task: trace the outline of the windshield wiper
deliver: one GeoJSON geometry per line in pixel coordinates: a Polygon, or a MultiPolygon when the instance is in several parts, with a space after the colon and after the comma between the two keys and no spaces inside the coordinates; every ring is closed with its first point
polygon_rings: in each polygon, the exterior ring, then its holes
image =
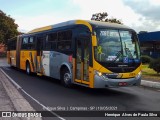
{"type": "Polygon", "coordinates": [[[131,57],[128,57],[132,59],[130,60],[133,60],[135,62],[134,58],[129,48],[125,48],[127,55],[131,57]]]}
{"type": "Polygon", "coordinates": [[[125,51],[126,53],[129,57],[129,59],[133,60],[135,62],[134,58],[129,48],[126,47],[126,43],[124,42],[125,51]]]}
{"type": "Polygon", "coordinates": [[[117,60],[117,59],[123,56],[121,51],[119,51],[116,53],[116,57],[114,61],[115,63],[117,60]]]}

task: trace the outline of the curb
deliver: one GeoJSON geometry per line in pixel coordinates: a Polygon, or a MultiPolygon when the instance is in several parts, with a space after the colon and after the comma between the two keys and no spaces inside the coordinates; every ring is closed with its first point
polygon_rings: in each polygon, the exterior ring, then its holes
{"type": "Polygon", "coordinates": [[[160,89],[160,82],[154,82],[145,80],[141,80],[141,85],[144,86],[153,88],[157,88],[160,89]]]}
{"type": "MultiPolygon", "coordinates": [[[[19,93],[18,89],[22,89],[21,88],[20,86],[12,85],[15,84],[10,82],[13,82],[8,79],[11,79],[7,77],[10,77],[6,75],[0,67],[0,72],[2,73],[2,77],[3,79],[1,81],[3,86],[7,93],[7,94],[9,97],[16,111],[35,111],[35,110],[25,98],[19,93]]],[[[43,120],[40,118],[29,118],[31,120],[43,120]]],[[[28,120],[28,118],[22,118],[25,120],[28,120]]]]}

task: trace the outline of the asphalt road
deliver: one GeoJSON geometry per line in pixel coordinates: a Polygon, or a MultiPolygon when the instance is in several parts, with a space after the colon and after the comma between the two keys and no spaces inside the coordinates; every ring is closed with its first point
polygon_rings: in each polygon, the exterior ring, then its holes
{"type": "MultiPolygon", "coordinates": [[[[98,109],[98,107],[102,107],[105,109],[109,107],[113,108],[117,111],[160,111],[160,91],[158,90],[150,89],[142,87],[127,87],[119,88],[97,89],[91,89],[83,87],[77,86],[72,87],[74,88],[66,88],[62,86],[58,80],[56,80],[46,77],[39,77],[34,75],[30,76],[26,75],[25,72],[7,67],[3,67],[3,70],[17,83],[30,95],[37,100],[43,105],[51,109],[68,109],[73,110],[77,108],[75,107],[81,108],[85,108],[89,109],[94,107],[94,108],[98,109]]],[[[42,107],[33,100],[23,93],[22,93],[35,109],[39,111],[44,110],[42,107]]],[[[123,118],[108,118],[102,117],[98,118],[94,117],[86,117],[82,120],[88,120],[92,119],[93,120],[104,119],[123,120],[128,119],[128,118],[129,117],[123,118]]],[[[130,117],[129,119],[133,120],[139,119],[137,120],[159,120],[160,118],[153,117],[147,118],[142,117],[140,118],[132,118],[130,117]]],[[[83,118],[77,117],[64,117],[60,115],[63,118],[58,118],[54,117],[55,120],[61,119],[72,120],[80,120],[83,118]]],[[[54,119],[52,118],[44,118],[44,120],[50,119],[54,119]]]]}

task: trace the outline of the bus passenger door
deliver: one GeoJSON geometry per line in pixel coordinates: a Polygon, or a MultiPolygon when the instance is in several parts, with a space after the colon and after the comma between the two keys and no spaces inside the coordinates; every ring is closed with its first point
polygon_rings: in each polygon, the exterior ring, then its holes
{"type": "Polygon", "coordinates": [[[75,68],[75,81],[81,83],[88,85],[89,83],[89,71],[88,73],[89,69],[89,40],[85,39],[83,39],[79,38],[78,40],[77,38],[76,45],[76,53],[75,68]]]}

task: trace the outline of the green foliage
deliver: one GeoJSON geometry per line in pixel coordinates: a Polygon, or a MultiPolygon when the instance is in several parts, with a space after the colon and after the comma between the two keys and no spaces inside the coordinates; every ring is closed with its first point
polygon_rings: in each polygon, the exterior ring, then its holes
{"type": "Polygon", "coordinates": [[[120,22],[122,21],[115,18],[110,18],[110,19],[106,17],[108,17],[108,13],[106,12],[102,12],[104,13],[99,13],[93,14],[91,20],[99,21],[108,22],[115,23],[122,24],[124,23],[120,22]]]}
{"type": "Polygon", "coordinates": [[[6,55],[7,57],[6,52],[2,52],[4,53],[0,52],[0,58],[6,57],[6,55]]]}
{"type": "Polygon", "coordinates": [[[151,68],[157,72],[158,73],[160,73],[160,58],[154,60],[149,64],[149,68],[151,68]]]}
{"type": "Polygon", "coordinates": [[[2,43],[6,44],[8,39],[14,37],[18,35],[18,33],[17,29],[18,25],[16,23],[15,25],[15,20],[9,16],[7,16],[4,12],[0,10],[0,43],[2,43]]]}
{"type": "Polygon", "coordinates": [[[143,64],[148,64],[153,61],[153,57],[152,59],[151,57],[146,55],[142,55],[141,58],[143,64]]]}

